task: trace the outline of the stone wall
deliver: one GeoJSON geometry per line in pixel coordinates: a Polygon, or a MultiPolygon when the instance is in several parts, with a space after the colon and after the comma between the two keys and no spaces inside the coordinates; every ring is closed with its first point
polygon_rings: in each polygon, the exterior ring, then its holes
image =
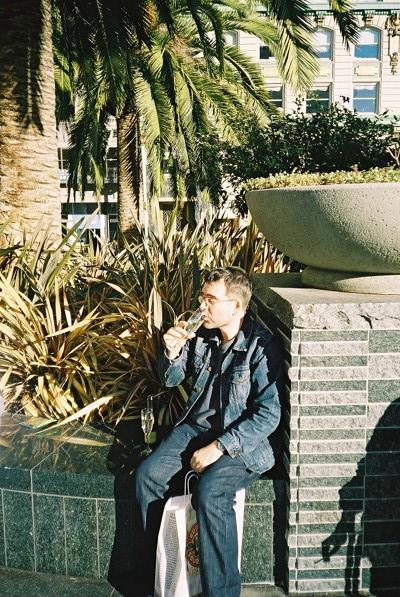
{"type": "Polygon", "coordinates": [[[4,414],[0,418],[0,566],[63,575],[90,577],[104,577],[107,573],[109,560],[114,537],[115,517],[114,480],[106,468],[106,459],[112,440],[109,435],[88,426],[73,425],[40,434],[23,426],[25,416],[4,414]]]}
{"type": "MultiPolygon", "coordinates": [[[[63,575],[102,578],[107,576],[110,560],[113,580],[122,587],[131,585],[133,522],[133,472],[136,456],[132,446],[138,445],[142,440],[141,430],[128,428],[122,442],[122,451],[110,451],[114,437],[94,427],[75,424],[39,434],[23,425],[27,416],[4,414],[0,417],[0,566],[63,575]],[[116,477],[109,471],[110,465],[116,477]]],[[[282,482],[275,479],[264,479],[253,484],[246,493],[242,558],[242,576],[245,583],[273,583],[276,576],[282,576],[282,570],[277,571],[273,553],[278,552],[284,526],[281,515],[275,513],[281,502],[282,482]]]]}
{"type": "Polygon", "coordinates": [[[287,532],[288,553],[287,568],[290,595],[323,592],[342,595],[347,591],[373,592],[387,590],[388,595],[400,594],[400,296],[359,295],[301,288],[297,274],[255,276],[258,316],[280,335],[288,353],[287,370],[290,381],[287,390],[288,400],[285,418],[285,466],[287,474],[289,505],[287,532]]]}

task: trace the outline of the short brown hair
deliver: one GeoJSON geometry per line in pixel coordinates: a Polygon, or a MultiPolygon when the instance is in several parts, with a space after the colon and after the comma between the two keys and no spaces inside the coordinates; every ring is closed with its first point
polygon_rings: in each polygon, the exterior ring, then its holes
{"type": "Polygon", "coordinates": [[[242,300],[244,308],[247,308],[251,298],[253,290],[249,277],[246,271],[238,267],[232,266],[214,269],[205,273],[204,278],[204,283],[209,283],[216,282],[223,279],[228,292],[237,294],[242,300]]]}

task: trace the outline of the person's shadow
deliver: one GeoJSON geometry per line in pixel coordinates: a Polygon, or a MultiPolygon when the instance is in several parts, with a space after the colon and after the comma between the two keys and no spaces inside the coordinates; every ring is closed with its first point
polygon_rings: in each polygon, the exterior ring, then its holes
{"type": "MultiPolygon", "coordinates": [[[[139,524],[135,519],[136,511],[134,497],[134,474],[143,456],[141,452],[144,447],[143,434],[139,420],[128,420],[120,423],[116,430],[114,441],[107,458],[107,466],[114,476],[115,518],[115,535],[111,554],[107,579],[109,583],[125,597],[137,597],[137,588],[134,580],[137,564],[133,540],[135,531],[139,524]]],[[[160,428],[159,426],[157,433],[158,443],[170,432],[170,427],[160,428]]],[[[178,488],[172,488],[174,492],[179,493],[178,488]]],[[[146,545],[143,545],[143,550],[146,550],[146,545]]]]}
{"type": "Polygon", "coordinates": [[[400,589],[400,397],[390,404],[376,426],[366,448],[366,456],[359,462],[355,476],[340,489],[340,498],[341,518],[333,532],[322,544],[322,557],[325,562],[330,561],[332,555],[345,553],[346,560],[345,577],[345,595],[360,595],[359,591],[368,589],[373,596],[400,595],[400,589]]]}
{"type": "Polygon", "coordinates": [[[133,574],[133,562],[132,558],[133,548],[134,518],[134,473],[141,458],[140,452],[143,447],[143,434],[137,421],[128,421],[119,425],[116,431],[114,441],[107,458],[108,469],[114,474],[114,489],[116,525],[114,541],[109,564],[108,577],[108,582],[123,595],[134,595],[133,574]]]}

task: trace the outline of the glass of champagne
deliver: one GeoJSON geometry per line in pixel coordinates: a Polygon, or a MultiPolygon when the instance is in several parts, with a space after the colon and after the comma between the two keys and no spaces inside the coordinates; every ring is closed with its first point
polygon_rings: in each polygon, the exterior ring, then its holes
{"type": "MultiPolygon", "coordinates": [[[[201,326],[203,322],[204,318],[204,314],[202,309],[198,307],[192,314],[187,321],[185,328],[185,332],[190,333],[195,333],[201,326]]],[[[180,340],[179,340],[170,348],[174,349],[179,344],[180,340]]]]}
{"type": "Polygon", "coordinates": [[[152,451],[149,444],[150,442],[150,435],[152,431],[154,423],[153,396],[149,396],[147,399],[147,406],[141,409],[141,424],[142,430],[144,434],[144,438],[146,443],[146,448],[144,448],[141,454],[146,456],[150,454],[152,451]]]}

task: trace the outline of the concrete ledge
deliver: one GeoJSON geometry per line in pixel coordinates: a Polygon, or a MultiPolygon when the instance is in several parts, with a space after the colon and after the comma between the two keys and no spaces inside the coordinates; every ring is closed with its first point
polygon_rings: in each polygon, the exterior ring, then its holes
{"type": "Polygon", "coordinates": [[[23,426],[25,417],[4,414],[0,420],[0,565],[8,567],[65,575],[89,577],[103,577],[107,574],[109,557],[114,537],[114,478],[107,469],[106,459],[114,437],[93,428],[71,425],[52,431],[36,432],[23,426]]]}

